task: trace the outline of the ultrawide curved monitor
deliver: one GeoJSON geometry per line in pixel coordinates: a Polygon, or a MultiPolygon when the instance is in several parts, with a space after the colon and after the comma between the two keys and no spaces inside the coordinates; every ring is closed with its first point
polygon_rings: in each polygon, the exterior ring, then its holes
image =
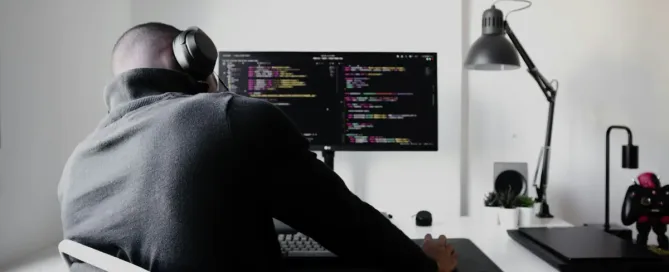
{"type": "Polygon", "coordinates": [[[296,124],[306,138],[310,141],[313,150],[374,151],[396,151],[403,150],[436,151],[438,147],[437,92],[437,53],[341,52],[219,52],[219,75],[232,92],[269,101],[281,108],[296,124]]]}

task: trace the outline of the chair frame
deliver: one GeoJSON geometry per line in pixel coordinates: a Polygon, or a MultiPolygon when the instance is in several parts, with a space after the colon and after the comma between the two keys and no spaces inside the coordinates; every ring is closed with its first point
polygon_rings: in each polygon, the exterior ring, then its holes
{"type": "Polygon", "coordinates": [[[71,240],[66,239],[59,243],[58,248],[61,256],[66,263],[70,266],[70,261],[66,258],[68,256],[108,272],[148,272],[148,271],[140,267],[110,255],[86,246],[71,240]]]}

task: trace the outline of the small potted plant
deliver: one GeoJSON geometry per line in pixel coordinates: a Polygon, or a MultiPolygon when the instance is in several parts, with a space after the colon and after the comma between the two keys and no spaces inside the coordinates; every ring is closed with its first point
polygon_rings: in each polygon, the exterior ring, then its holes
{"type": "Polygon", "coordinates": [[[510,188],[508,190],[504,191],[497,192],[498,201],[501,207],[499,211],[499,221],[501,226],[506,229],[514,229],[518,228],[519,220],[519,212],[516,206],[517,193],[510,188]]]}
{"type": "Polygon", "coordinates": [[[528,227],[532,225],[532,220],[534,217],[534,208],[533,210],[534,203],[534,199],[526,195],[520,195],[516,197],[515,204],[518,208],[519,212],[519,227],[528,227]]]}
{"type": "Polygon", "coordinates": [[[484,202],[483,217],[486,223],[492,224],[496,226],[499,225],[499,213],[500,205],[498,199],[497,192],[493,191],[486,194],[484,198],[484,202]]]}

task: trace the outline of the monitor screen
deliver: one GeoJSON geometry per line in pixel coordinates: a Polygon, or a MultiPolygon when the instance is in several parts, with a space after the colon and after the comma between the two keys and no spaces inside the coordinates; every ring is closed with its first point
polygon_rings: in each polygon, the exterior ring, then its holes
{"type": "Polygon", "coordinates": [[[403,150],[438,150],[437,91],[437,53],[371,53],[343,52],[219,52],[219,76],[232,92],[247,96],[266,100],[281,108],[293,121],[309,141],[313,150],[372,150],[384,151],[403,150]]]}

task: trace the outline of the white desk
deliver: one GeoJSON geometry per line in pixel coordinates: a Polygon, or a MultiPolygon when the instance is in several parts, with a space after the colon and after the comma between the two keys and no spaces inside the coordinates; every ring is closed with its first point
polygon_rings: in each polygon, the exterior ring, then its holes
{"type": "MultiPolygon", "coordinates": [[[[430,233],[435,238],[439,235],[443,234],[451,238],[465,238],[469,239],[473,242],[494,262],[504,271],[516,271],[551,272],[558,271],[538,257],[510,238],[505,230],[500,227],[482,223],[474,218],[466,217],[462,217],[454,220],[449,220],[436,218],[431,227],[417,227],[413,218],[395,218],[391,220],[412,239],[422,239],[426,234],[430,233]]],[[[569,227],[574,225],[560,219],[555,218],[553,219],[536,219],[532,226],[537,227],[569,227]]]]}

